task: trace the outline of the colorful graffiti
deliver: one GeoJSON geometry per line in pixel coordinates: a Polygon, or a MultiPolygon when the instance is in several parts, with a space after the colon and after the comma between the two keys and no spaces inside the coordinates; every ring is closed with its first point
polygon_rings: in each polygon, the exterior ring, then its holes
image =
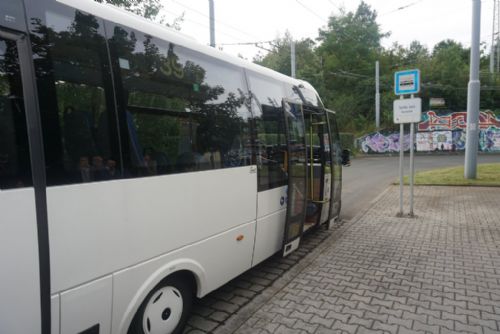
{"type": "MultiPolygon", "coordinates": [[[[457,112],[439,116],[433,111],[429,111],[422,114],[422,121],[418,125],[418,131],[440,131],[466,129],[467,116],[467,112],[457,112]]],[[[480,112],[479,119],[479,129],[487,129],[491,127],[500,128],[500,118],[497,118],[493,112],[490,111],[480,112]]]]}
{"type": "MultiPolygon", "coordinates": [[[[416,133],[417,151],[458,151],[465,150],[466,136],[466,131],[457,130],[459,131],[445,131],[423,132],[416,133]]],[[[479,133],[479,150],[485,152],[500,152],[500,129],[491,128],[487,130],[481,130],[479,133]]]]}
{"type": "MultiPolygon", "coordinates": [[[[400,146],[399,133],[392,133],[385,135],[379,132],[377,132],[365,136],[359,139],[358,141],[362,151],[365,153],[382,153],[399,152],[400,146]]],[[[403,142],[403,146],[404,150],[409,150],[410,144],[410,138],[409,134],[405,134],[403,142]]]]}
{"type": "Polygon", "coordinates": [[[489,129],[484,131],[480,131],[480,139],[479,144],[482,151],[491,152],[496,151],[500,151],[500,129],[498,128],[491,128],[489,129]]]}
{"type": "Polygon", "coordinates": [[[465,150],[466,138],[466,130],[462,131],[458,130],[460,131],[452,131],[452,136],[453,144],[455,145],[455,149],[458,150],[465,150]]]}
{"type": "MultiPolygon", "coordinates": [[[[439,116],[433,111],[429,111],[423,114],[423,121],[418,124],[418,131],[415,138],[416,150],[421,152],[440,151],[458,151],[465,150],[466,136],[466,112],[461,112],[451,113],[443,116],[439,116]]],[[[479,149],[484,152],[500,152],[500,118],[498,118],[490,111],[480,112],[479,123],[479,149]]],[[[386,153],[399,152],[399,132],[386,133],[374,132],[358,139],[358,145],[364,153],[386,153]]],[[[404,136],[404,147],[405,151],[409,150],[409,133],[404,136]]]]}
{"type": "Polygon", "coordinates": [[[417,145],[416,150],[425,152],[432,151],[443,151],[456,150],[456,145],[453,140],[453,135],[452,131],[436,131],[432,132],[418,132],[416,135],[416,141],[417,145]]]}

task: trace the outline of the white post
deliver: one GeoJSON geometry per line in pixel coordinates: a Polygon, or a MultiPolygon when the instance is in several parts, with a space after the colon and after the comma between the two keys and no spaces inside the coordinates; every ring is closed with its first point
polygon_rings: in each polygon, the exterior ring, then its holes
{"type": "Polygon", "coordinates": [[[210,45],[211,47],[215,47],[215,26],[214,7],[214,2],[213,0],[209,0],[209,10],[210,30],[210,45]]]}
{"type": "Polygon", "coordinates": [[[497,0],[493,0],[494,4],[493,15],[493,21],[492,26],[493,24],[492,31],[492,38],[490,56],[490,61],[489,65],[490,73],[494,73],[494,69],[495,51],[495,33],[496,13],[496,8],[497,0]]]}
{"type": "Polygon", "coordinates": [[[295,50],[295,43],[292,39],[291,41],[291,76],[294,78],[296,78],[296,67],[295,50]]]}
{"type": "Polygon", "coordinates": [[[375,74],[376,78],[375,80],[376,84],[375,95],[375,108],[376,116],[375,114],[376,122],[376,128],[379,129],[380,127],[380,94],[379,79],[380,81],[379,72],[379,61],[376,61],[375,66],[375,74]]]}
{"type": "MultiPolygon", "coordinates": [[[[499,73],[500,71],[500,56],[499,58],[500,52],[500,35],[499,37],[500,31],[500,8],[498,8],[498,5],[500,4],[497,3],[496,10],[497,10],[496,15],[497,30],[496,31],[496,42],[497,40],[496,47],[496,73],[499,73]]],[[[494,1],[497,2],[499,1],[497,0],[494,1]]]]}
{"type": "Polygon", "coordinates": [[[481,0],[472,0],[473,7],[472,16],[471,56],[470,65],[470,79],[468,85],[467,114],[467,132],[464,173],[464,178],[469,179],[475,179],[477,175],[478,128],[480,93],[479,66],[479,57],[480,51],[479,44],[480,38],[481,0]]]}

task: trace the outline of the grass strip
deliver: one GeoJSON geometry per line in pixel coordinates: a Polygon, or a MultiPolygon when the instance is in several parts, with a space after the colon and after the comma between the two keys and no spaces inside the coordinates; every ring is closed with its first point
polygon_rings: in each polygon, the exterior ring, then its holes
{"type": "MultiPolygon", "coordinates": [[[[418,172],[415,174],[414,185],[432,185],[455,186],[500,186],[500,163],[491,163],[487,164],[479,164],[477,168],[477,179],[464,179],[464,166],[443,168],[418,172]]],[[[404,184],[409,185],[409,177],[405,175],[404,184]]],[[[399,179],[398,181],[394,184],[399,184],[399,179]]]]}

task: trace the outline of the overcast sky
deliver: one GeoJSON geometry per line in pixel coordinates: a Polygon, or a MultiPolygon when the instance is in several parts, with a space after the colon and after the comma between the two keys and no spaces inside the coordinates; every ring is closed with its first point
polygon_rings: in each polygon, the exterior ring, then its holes
{"type": "MultiPolygon", "coordinates": [[[[272,40],[283,35],[287,29],[295,39],[309,37],[314,39],[318,34],[318,29],[326,26],[327,18],[332,14],[339,14],[341,9],[353,12],[361,2],[356,0],[215,0],[216,42],[226,52],[234,55],[241,54],[250,60],[260,50],[254,46],[234,45],[222,45],[230,43],[242,43],[272,40]]],[[[378,14],[378,22],[383,32],[391,32],[391,37],[383,39],[383,46],[390,46],[394,41],[406,46],[413,40],[418,40],[430,48],[443,39],[451,38],[469,46],[471,37],[471,22],[472,0],[365,0],[378,14]]],[[[208,11],[208,0],[163,0],[166,18],[169,21],[184,12],[185,20],[182,24],[182,32],[194,38],[200,43],[209,44],[208,11]]],[[[482,11],[481,40],[491,45],[493,6],[493,0],[482,0],[482,11]]]]}

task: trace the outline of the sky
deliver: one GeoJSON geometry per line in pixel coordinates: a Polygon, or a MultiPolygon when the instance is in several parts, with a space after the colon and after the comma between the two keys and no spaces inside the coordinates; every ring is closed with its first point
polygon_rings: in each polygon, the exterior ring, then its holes
{"type": "MultiPolygon", "coordinates": [[[[242,44],[272,40],[288,31],[298,40],[308,37],[314,39],[318,36],[318,29],[326,27],[328,16],[340,14],[341,10],[354,11],[361,1],[355,0],[215,0],[215,17],[216,43],[218,48],[232,55],[240,55],[251,61],[258,52],[267,53],[264,49],[242,44]]],[[[414,40],[418,40],[430,49],[441,40],[452,39],[460,42],[466,46],[470,46],[471,34],[472,0],[365,0],[378,14],[377,20],[383,32],[391,32],[390,36],[382,41],[383,46],[389,47],[395,42],[407,47],[414,40]]],[[[203,44],[209,44],[209,0],[161,0],[164,7],[163,14],[167,22],[184,13],[184,21],[181,25],[181,32],[203,44]]],[[[482,0],[481,39],[489,47],[492,37],[493,0],[482,0]]],[[[268,49],[270,45],[262,42],[261,46],[268,49]]]]}

